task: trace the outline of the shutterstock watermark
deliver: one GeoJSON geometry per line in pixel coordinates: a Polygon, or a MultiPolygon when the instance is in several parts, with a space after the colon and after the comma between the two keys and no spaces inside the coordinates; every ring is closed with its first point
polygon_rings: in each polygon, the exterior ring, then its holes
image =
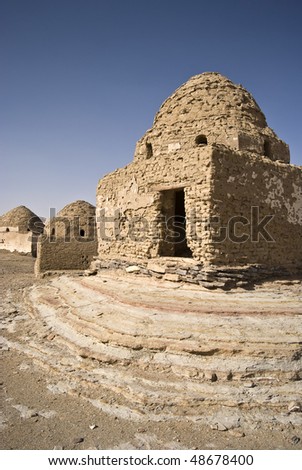
{"type": "Polygon", "coordinates": [[[262,239],[268,242],[273,242],[275,241],[270,232],[268,226],[274,217],[273,215],[267,215],[261,218],[259,208],[258,206],[252,206],[251,209],[250,218],[240,215],[235,215],[229,218],[226,225],[221,224],[220,217],[212,217],[212,223],[218,225],[218,233],[213,236],[213,242],[220,243],[228,239],[234,243],[244,243],[249,241],[254,242],[258,242],[262,239]]]}
{"type": "Polygon", "coordinates": [[[175,244],[184,242],[189,239],[193,241],[200,241],[206,236],[214,243],[218,244],[227,241],[238,244],[250,242],[255,243],[262,241],[271,243],[275,241],[272,235],[270,225],[275,215],[261,215],[259,206],[252,206],[248,217],[236,214],[228,217],[216,215],[208,217],[198,217],[195,210],[190,211],[185,217],[180,215],[167,216],[160,214],[152,220],[140,216],[128,217],[118,208],[108,213],[105,209],[101,209],[96,217],[56,217],[55,209],[51,208],[51,217],[43,236],[48,238],[49,242],[63,241],[68,243],[74,240],[83,243],[100,239],[108,242],[129,240],[133,242],[140,243],[147,240],[162,241],[175,244]]]}
{"type": "Polygon", "coordinates": [[[125,217],[119,209],[114,210],[113,214],[107,215],[105,209],[101,210],[96,220],[98,237],[105,241],[122,241],[128,239],[138,242],[144,242],[146,239],[161,240],[172,243],[182,243],[189,238],[196,241],[200,240],[204,237],[206,232],[210,232],[211,239],[215,243],[221,243],[228,240],[234,243],[245,243],[249,241],[256,243],[262,240],[271,243],[275,241],[270,231],[269,225],[275,216],[271,215],[266,215],[262,217],[258,206],[252,206],[249,217],[241,215],[233,215],[226,219],[217,215],[204,218],[197,217],[195,210],[191,211],[186,217],[176,215],[168,217],[164,215],[160,215],[153,220],[137,216],[130,218],[125,217]]]}

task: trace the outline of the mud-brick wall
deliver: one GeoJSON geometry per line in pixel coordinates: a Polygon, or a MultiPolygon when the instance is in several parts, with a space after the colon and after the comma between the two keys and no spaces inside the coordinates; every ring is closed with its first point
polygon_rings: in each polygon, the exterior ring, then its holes
{"type": "Polygon", "coordinates": [[[211,188],[212,186],[211,171],[209,171],[204,175],[204,179],[198,184],[193,184],[185,189],[186,224],[186,233],[188,246],[191,249],[193,258],[201,262],[206,263],[212,259],[212,243],[210,233],[207,229],[209,220],[211,213],[211,188]]]}
{"type": "Polygon", "coordinates": [[[85,241],[72,240],[67,242],[63,239],[57,239],[52,241],[46,236],[42,235],[38,243],[37,250],[37,258],[35,268],[36,275],[47,271],[70,270],[83,270],[88,268],[93,258],[97,253],[97,240],[85,241]]]}
{"type": "Polygon", "coordinates": [[[32,251],[33,240],[32,239],[32,233],[30,232],[25,233],[0,231],[0,249],[4,249],[12,252],[16,251],[22,253],[31,253],[32,251]]]}
{"type": "Polygon", "coordinates": [[[185,198],[185,207],[188,218],[187,233],[188,244],[192,251],[194,257],[202,258],[206,252],[207,241],[205,237],[191,237],[191,220],[197,215],[199,219],[206,216],[209,210],[209,200],[211,172],[210,164],[212,149],[210,146],[203,149],[193,149],[189,152],[176,154],[164,155],[160,158],[150,159],[142,162],[136,161],[121,170],[117,170],[100,180],[97,192],[97,227],[99,243],[98,252],[100,257],[115,258],[125,257],[134,259],[138,258],[152,258],[158,256],[163,233],[162,209],[163,193],[168,190],[180,188],[184,188],[185,198]],[[118,230],[118,237],[113,229],[115,223],[118,230]],[[104,233],[104,221],[106,225],[104,233]]]}
{"type": "Polygon", "coordinates": [[[227,151],[215,150],[212,157],[213,184],[212,203],[212,214],[220,218],[218,223],[213,223],[211,227],[212,239],[212,263],[217,264],[243,265],[257,263],[274,268],[283,267],[289,270],[302,269],[302,167],[276,162],[255,156],[227,151]],[[218,234],[223,237],[223,233],[227,228],[228,232],[226,239],[222,241],[217,241],[218,234]],[[261,222],[269,236],[265,235],[264,239],[261,222]],[[216,241],[212,238],[216,234],[216,241]]]}

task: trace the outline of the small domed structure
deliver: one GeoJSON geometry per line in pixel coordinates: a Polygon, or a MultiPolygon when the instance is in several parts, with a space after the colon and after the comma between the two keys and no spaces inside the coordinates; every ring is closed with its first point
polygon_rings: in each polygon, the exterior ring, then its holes
{"type": "Polygon", "coordinates": [[[36,274],[40,274],[46,271],[77,270],[87,269],[97,252],[96,227],[95,206],[85,201],[78,200],[67,205],[59,211],[57,215],[48,220],[45,227],[45,234],[39,239],[38,248],[38,254],[35,269],[36,274]]]}
{"type": "Polygon", "coordinates": [[[37,238],[39,234],[43,233],[44,224],[40,218],[25,206],[21,205],[9,211],[0,217],[0,249],[6,249],[10,251],[17,251],[23,253],[31,253],[34,257],[36,254],[36,248],[37,238]]]}
{"type": "Polygon", "coordinates": [[[83,200],[78,200],[67,205],[62,209],[58,213],[55,217],[47,221],[46,226],[46,230],[49,235],[56,238],[65,237],[69,238],[72,237],[87,237],[91,239],[95,239],[95,206],[83,200]]]}
{"type": "Polygon", "coordinates": [[[19,233],[25,233],[29,231],[37,233],[43,232],[43,227],[44,225],[40,218],[29,209],[25,206],[21,205],[9,211],[0,217],[0,227],[6,227],[6,229],[10,227],[17,227],[19,233]]]}

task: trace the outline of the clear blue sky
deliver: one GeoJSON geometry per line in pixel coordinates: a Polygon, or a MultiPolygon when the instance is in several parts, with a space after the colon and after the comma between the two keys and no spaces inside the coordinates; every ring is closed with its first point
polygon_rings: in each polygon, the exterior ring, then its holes
{"type": "Polygon", "coordinates": [[[292,163],[302,165],[302,97],[301,93],[302,73],[301,55],[302,37],[301,19],[302,9],[300,0],[147,0],[0,0],[0,153],[1,157],[0,178],[0,214],[22,203],[41,216],[48,216],[50,206],[60,210],[64,205],[77,199],[83,199],[95,204],[95,193],[98,179],[107,173],[132,161],[136,141],[152,126],[154,115],[163,101],[179,86],[193,75],[207,71],[219,71],[251,92],[265,114],[270,127],[290,145],[292,163]]]}

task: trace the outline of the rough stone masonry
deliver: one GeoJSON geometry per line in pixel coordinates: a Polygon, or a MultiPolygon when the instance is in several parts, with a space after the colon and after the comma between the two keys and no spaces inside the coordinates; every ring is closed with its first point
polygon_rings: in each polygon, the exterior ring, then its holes
{"type": "Polygon", "coordinates": [[[97,242],[95,234],[95,207],[85,201],[79,200],[69,204],[59,211],[58,214],[48,220],[45,224],[44,233],[39,237],[37,249],[37,259],[35,265],[35,272],[37,276],[49,272],[53,272],[65,270],[84,270],[88,268],[93,258],[97,252],[97,242]]]}
{"type": "Polygon", "coordinates": [[[210,282],[218,276],[224,281],[239,280],[264,276],[291,274],[302,271],[302,167],[290,165],[289,148],[267,125],[265,116],[251,95],[240,85],[236,85],[219,73],[205,73],[193,77],[173,93],[163,104],[155,117],[153,125],[137,143],[133,162],[122,169],[117,170],[100,180],[97,191],[98,261],[94,262],[96,267],[138,266],[131,271],[158,275],[175,274],[182,279],[197,283],[210,282]]]}

